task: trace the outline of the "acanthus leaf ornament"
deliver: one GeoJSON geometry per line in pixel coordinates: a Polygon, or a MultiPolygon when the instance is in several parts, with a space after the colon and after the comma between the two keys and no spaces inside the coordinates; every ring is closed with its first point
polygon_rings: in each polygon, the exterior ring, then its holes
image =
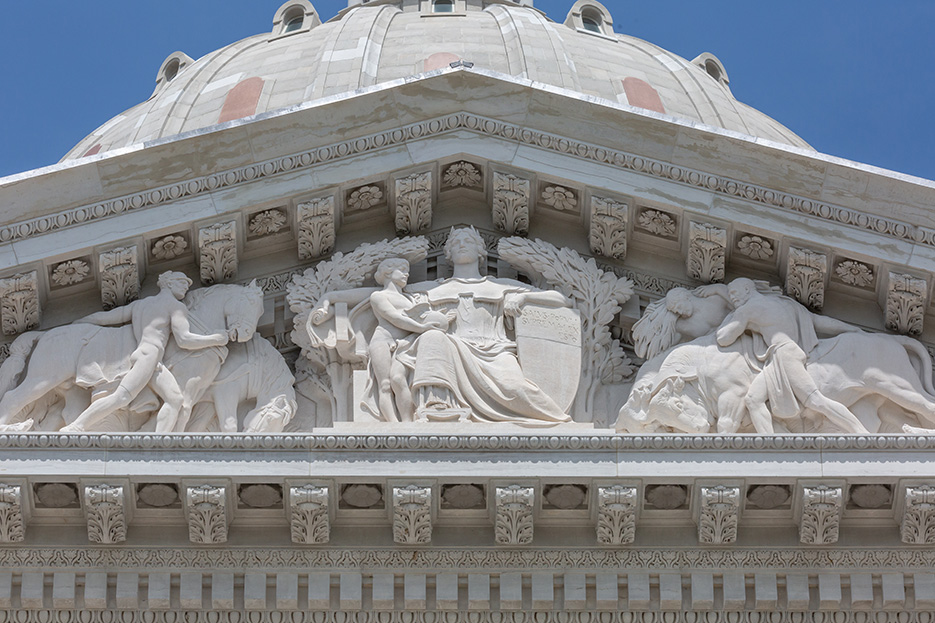
{"type": "Polygon", "coordinates": [[[236,221],[228,221],[200,228],[198,232],[198,238],[201,282],[205,285],[210,285],[231,279],[236,275],[238,264],[236,233],[236,221]]]}
{"type": "Polygon", "coordinates": [[[805,544],[818,545],[832,544],[838,541],[841,514],[843,509],[843,492],[841,486],[816,485],[803,487],[800,523],[800,541],[805,544]]]}
{"type": "Polygon", "coordinates": [[[625,259],[627,251],[627,239],[628,207],[626,203],[594,196],[591,200],[591,211],[589,240],[591,251],[596,254],[620,260],[625,259]]]}
{"type": "Polygon", "coordinates": [[[103,484],[84,486],[84,501],[87,518],[88,538],[92,543],[109,544],[124,542],[126,538],[127,524],[126,520],[124,487],[103,484]]]}
{"type": "Polygon", "coordinates": [[[929,485],[919,485],[905,487],[904,509],[900,529],[902,543],[915,545],[928,545],[935,544],[935,486],[929,485]]]}
{"type": "Polygon", "coordinates": [[[709,283],[723,281],[725,273],[727,237],[727,230],[708,223],[691,222],[689,229],[689,243],[687,263],[688,272],[691,277],[709,283]]]}
{"type": "Polygon", "coordinates": [[[598,488],[597,498],[598,508],[597,526],[596,530],[598,543],[606,545],[617,545],[633,543],[635,537],[636,521],[638,502],[638,490],[636,486],[613,485],[598,488]]]}
{"type": "Polygon", "coordinates": [[[918,335],[922,333],[928,287],[926,280],[912,275],[890,272],[886,300],[885,325],[887,329],[903,334],[912,335],[918,335]]]}
{"type": "Polygon", "coordinates": [[[432,519],[431,514],[432,494],[431,487],[410,485],[404,487],[398,486],[393,488],[393,528],[394,542],[402,544],[424,544],[431,542],[432,532],[432,519]]]}
{"type": "Polygon", "coordinates": [[[0,487],[0,543],[11,543],[22,542],[25,537],[22,490],[22,486],[2,483],[0,487]]]}
{"type": "Polygon", "coordinates": [[[40,311],[38,287],[38,275],[36,271],[31,271],[0,280],[0,324],[4,335],[13,335],[37,328],[40,322],[40,311]]]}
{"type": "Polygon", "coordinates": [[[131,245],[100,253],[99,262],[101,278],[101,292],[102,304],[105,309],[110,309],[130,303],[139,297],[140,285],[137,246],[131,245]]]}
{"type": "Polygon", "coordinates": [[[399,235],[415,234],[428,228],[432,221],[432,173],[427,171],[395,179],[396,200],[395,215],[395,224],[396,230],[399,235]]]}
{"type": "Polygon", "coordinates": [[[214,544],[226,542],[228,537],[228,528],[227,495],[225,487],[212,485],[199,485],[197,486],[188,486],[186,492],[186,498],[189,532],[189,538],[192,543],[203,544],[214,544]]]}
{"type": "Polygon", "coordinates": [[[699,542],[707,544],[719,544],[732,543],[736,541],[739,521],[740,493],[740,488],[736,486],[713,485],[700,488],[700,510],[698,520],[698,534],[699,542]]]}
{"type": "Polygon", "coordinates": [[[443,176],[443,185],[446,187],[478,187],[483,177],[475,165],[465,161],[461,161],[449,165],[443,176]]]}
{"type": "Polygon", "coordinates": [[[534,488],[530,486],[510,485],[503,487],[496,487],[495,498],[495,539],[498,544],[507,544],[512,545],[533,543],[533,520],[534,488]]]}
{"type": "Polygon", "coordinates": [[[301,259],[314,259],[328,255],[332,252],[335,242],[335,218],[334,197],[330,195],[301,203],[297,207],[298,233],[298,254],[301,259]]]}
{"type": "Polygon", "coordinates": [[[787,294],[812,310],[820,310],[824,304],[825,282],[827,274],[827,255],[822,253],[807,249],[790,246],[788,256],[786,282],[786,290],[787,294]]]}
{"type": "Polygon", "coordinates": [[[291,538],[293,543],[310,545],[328,543],[330,539],[329,490],[327,486],[303,485],[290,487],[289,492],[291,538]]]}
{"type": "Polygon", "coordinates": [[[509,235],[525,236],[528,232],[529,224],[530,181],[508,173],[494,172],[493,185],[493,207],[492,216],[495,227],[509,235]]]}

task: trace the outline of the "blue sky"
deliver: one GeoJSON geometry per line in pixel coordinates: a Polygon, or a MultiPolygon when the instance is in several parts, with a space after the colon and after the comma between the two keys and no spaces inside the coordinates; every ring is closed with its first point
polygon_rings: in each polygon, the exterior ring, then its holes
{"type": "MultiPolygon", "coordinates": [[[[931,0],[899,0],[889,3],[865,0],[789,0],[785,2],[760,2],[749,0],[623,2],[607,0],[617,31],[645,39],[690,59],[707,50],[724,62],[735,97],[779,120],[822,152],[930,179],[935,178],[935,40],[935,3],[931,0]]],[[[150,96],[160,63],[172,52],[180,49],[194,58],[240,39],[270,29],[272,17],[282,0],[162,0],[150,2],[107,0],[63,1],[5,0],[0,25],[0,85],[0,177],[53,163],[101,123],[150,96]]],[[[536,0],[536,6],[561,23],[574,0],[536,0]]],[[[343,0],[312,0],[324,20],[347,5],[343,0]]]]}

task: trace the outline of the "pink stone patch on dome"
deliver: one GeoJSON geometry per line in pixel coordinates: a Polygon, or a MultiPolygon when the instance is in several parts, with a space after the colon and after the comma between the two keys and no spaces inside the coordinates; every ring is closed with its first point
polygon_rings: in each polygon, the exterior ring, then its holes
{"type": "Polygon", "coordinates": [[[86,157],[95,155],[99,153],[103,146],[99,143],[93,146],[84,153],[82,157],[86,157]]]}
{"type": "Polygon", "coordinates": [[[254,77],[242,81],[230,90],[221,111],[218,123],[222,123],[249,116],[254,115],[264,86],[264,80],[254,77]]]}
{"type": "Polygon", "coordinates": [[[658,93],[651,85],[640,79],[633,77],[628,77],[623,80],[624,89],[629,105],[661,113],[666,113],[665,109],[658,93]]]}
{"type": "Polygon", "coordinates": [[[450,66],[450,64],[461,60],[460,57],[454,54],[445,52],[440,52],[431,55],[424,60],[424,70],[426,72],[445,68],[450,66]]]}

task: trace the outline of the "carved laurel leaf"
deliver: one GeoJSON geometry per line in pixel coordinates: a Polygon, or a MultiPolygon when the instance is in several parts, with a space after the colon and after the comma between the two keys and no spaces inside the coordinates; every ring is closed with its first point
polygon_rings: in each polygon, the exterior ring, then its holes
{"type": "Polygon", "coordinates": [[[626,278],[618,278],[615,274],[601,270],[593,259],[586,259],[576,252],[567,248],[560,249],[542,240],[529,240],[517,237],[502,238],[498,246],[500,257],[533,279],[536,287],[556,289],[572,299],[582,318],[582,388],[579,392],[577,404],[580,413],[590,416],[594,395],[600,383],[615,382],[633,373],[633,369],[618,342],[612,338],[609,326],[624,303],[634,294],[633,282],[626,278]]]}

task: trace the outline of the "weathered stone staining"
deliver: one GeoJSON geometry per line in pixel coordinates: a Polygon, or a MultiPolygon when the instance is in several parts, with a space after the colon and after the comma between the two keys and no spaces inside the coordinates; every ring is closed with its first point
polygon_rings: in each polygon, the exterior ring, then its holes
{"type": "MultiPolygon", "coordinates": [[[[108,310],[131,303],[139,297],[140,286],[138,253],[135,244],[100,253],[99,259],[101,286],[101,298],[104,309],[108,310]]],[[[169,251],[165,251],[165,255],[169,255],[169,251]]]]}
{"type": "Polygon", "coordinates": [[[802,543],[812,545],[826,545],[836,543],[839,537],[840,523],[843,506],[843,492],[841,486],[829,486],[820,484],[813,486],[803,486],[801,494],[801,514],[799,520],[799,536],[802,543]]]}

